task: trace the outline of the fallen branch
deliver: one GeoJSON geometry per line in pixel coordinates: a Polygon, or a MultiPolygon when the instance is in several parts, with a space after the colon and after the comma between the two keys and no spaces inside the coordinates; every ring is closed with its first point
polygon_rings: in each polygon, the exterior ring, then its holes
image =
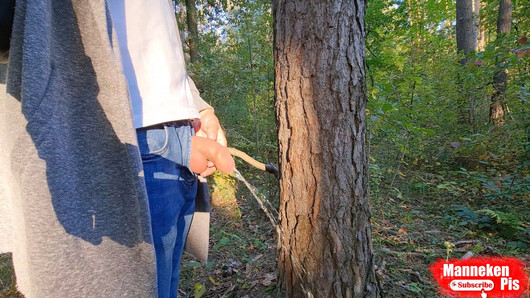
{"type": "Polygon", "coordinates": [[[398,232],[388,228],[382,228],[380,231],[384,233],[385,233],[397,236],[403,236],[408,237],[408,235],[403,233],[398,232]]]}
{"type": "Polygon", "coordinates": [[[401,256],[405,255],[417,257],[422,257],[425,255],[422,253],[412,252],[408,252],[394,251],[387,248],[381,248],[379,251],[380,253],[392,255],[397,256],[401,256]]]}
{"type": "Polygon", "coordinates": [[[479,240],[460,240],[462,241],[458,241],[453,244],[456,246],[460,246],[470,244],[481,244],[481,241],[479,240]]]}
{"type": "MultiPolygon", "coordinates": [[[[445,249],[440,249],[436,248],[430,249],[422,249],[420,248],[413,252],[401,251],[395,251],[388,248],[383,248],[379,249],[380,253],[397,256],[407,255],[412,256],[423,256],[427,255],[432,254],[444,255],[446,251],[445,249]]],[[[464,248],[461,248],[457,249],[453,249],[453,252],[457,252],[464,253],[468,251],[468,250],[464,248]]]]}

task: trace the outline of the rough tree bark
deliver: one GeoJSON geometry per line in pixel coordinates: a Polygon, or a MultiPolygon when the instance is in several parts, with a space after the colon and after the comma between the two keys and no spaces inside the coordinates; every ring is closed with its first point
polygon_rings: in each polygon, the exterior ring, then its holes
{"type": "Polygon", "coordinates": [[[463,51],[466,55],[472,51],[476,50],[477,44],[477,28],[474,24],[473,5],[473,0],[456,0],[456,25],[457,47],[458,51],[463,51]]]}
{"type": "Polygon", "coordinates": [[[279,149],[281,171],[280,192],[280,209],[281,233],[279,241],[279,282],[287,297],[380,297],[380,293],[373,269],[368,182],[368,159],[366,137],[366,117],[364,31],[365,0],[306,1],[292,0],[273,0],[274,30],[276,112],[278,125],[279,149]]]}
{"type": "Polygon", "coordinates": [[[192,64],[197,61],[199,55],[198,46],[198,42],[199,40],[198,33],[197,12],[195,0],[186,0],[186,12],[188,32],[189,37],[188,39],[188,43],[190,51],[190,60],[192,64]]]}
{"type": "MultiPolygon", "coordinates": [[[[505,96],[505,92],[507,87],[508,73],[507,75],[506,63],[505,59],[496,59],[496,70],[493,79],[493,84],[494,90],[491,99],[489,118],[490,122],[495,124],[495,126],[499,126],[503,125],[505,121],[504,116],[504,107],[502,102],[505,96]]],[[[511,0],[500,0],[497,24],[497,40],[510,33],[511,27],[513,7],[511,0]]]]}

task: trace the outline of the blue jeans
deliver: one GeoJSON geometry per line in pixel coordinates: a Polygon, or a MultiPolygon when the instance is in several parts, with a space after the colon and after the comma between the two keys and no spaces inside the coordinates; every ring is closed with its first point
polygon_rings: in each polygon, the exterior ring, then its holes
{"type": "Polygon", "coordinates": [[[179,268],[185,242],[194,211],[194,202],[197,189],[197,178],[189,169],[189,164],[191,149],[191,137],[193,133],[193,128],[190,122],[178,122],[178,124],[165,125],[162,127],[143,129],[137,131],[138,142],[142,159],[150,210],[152,231],[156,255],[158,286],[158,297],[162,298],[171,297],[177,297],[177,292],[179,280],[179,268]]]}

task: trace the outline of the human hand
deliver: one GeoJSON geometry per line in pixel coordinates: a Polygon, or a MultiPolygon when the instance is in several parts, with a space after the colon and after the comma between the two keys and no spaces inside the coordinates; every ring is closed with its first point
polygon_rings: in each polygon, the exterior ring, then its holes
{"type": "MultiPolygon", "coordinates": [[[[215,141],[226,148],[227,142],[224,132],[221,127],[219,121],[214,112],[212,108],[208,108],[200,111],[200,120],[194,122],[194,126],[196,134],[196,136],[207,138],[215,141]]],[[[208,161],[208,167],[204,171],[200,173],[200,176],[205,177],[215,172],[216,168],[215,164],[211,161],[208,161]]],[[[230,155],[230,159],[232,158],[230,155]]]]}
{"type": "Polygon", "coordinates": [[[220,125],[219,121],[214,112],[212,108],[210,108],[199,111],[200,119],[194,123],[197,136],[208,138],[216,141],[223,146],[227,147],[227,141],[223,131],[220,125]]]}

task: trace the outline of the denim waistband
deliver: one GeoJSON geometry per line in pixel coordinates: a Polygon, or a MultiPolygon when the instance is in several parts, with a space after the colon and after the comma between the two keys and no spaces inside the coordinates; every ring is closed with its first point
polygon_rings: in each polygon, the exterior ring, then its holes
{"type": "Polygon", "coordinates": [[[164,127],[169,127],[173,126],[174,127],[187,126],[192,124],[192,120],[186,119],[187,120],[182,120],[166,122],[152,125],[144,127],[137,128],[136,131],[148,130],[153,129],[164,129],[164,127]]]}

